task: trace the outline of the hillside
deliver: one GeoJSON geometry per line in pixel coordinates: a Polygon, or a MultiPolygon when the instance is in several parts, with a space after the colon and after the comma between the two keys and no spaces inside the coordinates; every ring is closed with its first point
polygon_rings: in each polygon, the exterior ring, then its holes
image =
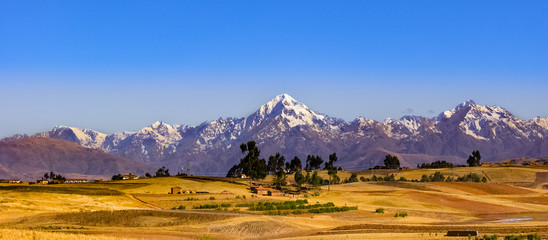
{"type": "Polygon", "coordinates": [[[110,178],[113,174],[130,172],[134,173],[143,174],[148,171],[153,170],[145,164],[126,159],[108,154],[101,150],[82,147],[75,143],[51,138],[46,138],[28,137],[30,138],[10,139],[0,141],[0,178],[16,178],[30,180],[40,177],[47,172],[53,171],[69,177],[110,178]]]}

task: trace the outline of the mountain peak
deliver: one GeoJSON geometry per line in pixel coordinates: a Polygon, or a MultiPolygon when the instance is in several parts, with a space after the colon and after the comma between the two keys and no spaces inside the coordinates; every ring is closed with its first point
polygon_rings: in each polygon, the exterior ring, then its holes
{"type": "Polygon", "coordinates": [[[261,115],[269,115],[274,114],[278,115],[282,113],[284,109],[294,109],[299,111],[310,111],[307,106],[300,102],[296,100],[288,94],[280,94],[262,106],[259,110],[261,115]]]}
{"type": "Polygon", "coordinates": [[[477,106],[476,102],[473,100],[468,100],[464,102],[457,106],[466,107],[470,107],[477,106]]]}
{"type": "Polygon", "coordinates": [[[308,125],[316,123],[314,122],[326,120],[327,116],[315,112],[311,110],[305,105],[287,94],[280,94],[265,104],[261,106],[259,110],[254,113],[251,117],[253,124],[259,124],[268,119],[283,119],[287,123],[290,128],[298,125],[308,125]]]}

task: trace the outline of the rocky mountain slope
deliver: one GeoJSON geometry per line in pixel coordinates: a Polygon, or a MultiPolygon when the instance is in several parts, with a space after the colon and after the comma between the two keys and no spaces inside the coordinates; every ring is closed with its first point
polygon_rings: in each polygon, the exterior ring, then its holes
{"type": "Polygon", "coordinates": [[[484,161],[494,161],[519,157],[541,157],[548,156],[548,118],[537,118],[530,120],[521,120],[499,106],[484,106],[468,101],[440,114],[434,118],[428,118],[417,116],[406,116],[398,120],[390,119],[380,122],[361,117],[348,122],[313,111],[287,94],[282,94],[263,105],[257,111],[245,118],[227,118],[203,123],[197,126],[173,125],[157,122],[136,132],[120,132],[109,135],[92,130],[61,126],[49,131],[37,134],[36,136],[71,141],[88,148],[96,148],[115,155],[145,163],[155,167],[165,165],[173,172],[185,170],[189,167],[192,174],[209,175],[224,175],[228,169],[242,157],[239,147],[241,143],[254,139],[262,151],[262,156],[266,158],[270,155],[279,152],[285,155],[287,159],[297,156],[304,162],[307,154],[321,155],[326,159],[329,153],[337,152],[339,159],[338,164],[347,169],[362,169],[381,164],[385,154],[394,154],[400,157],[403,166],[415,167],[418,163],[440,160],[464,163],[467,156],[474,150],[480,150],[484,161]]]}
{"type": "Polygon", "coordinates": [[[72,142],[57,139],[49,138],[26,137],[17,139],[7,139],[0,141],[0,178],[14,178],[28,180],[35,180],[43,175],[44,173],[53,171],[69,178],[87,178],[102,179],[109,178],[113,175],[119,173],[134,173],[143,174],[148,171],[154,171],[151,167],[146,164],[105,153],[101,150],[97,149],[86,148],[72,142]]]}

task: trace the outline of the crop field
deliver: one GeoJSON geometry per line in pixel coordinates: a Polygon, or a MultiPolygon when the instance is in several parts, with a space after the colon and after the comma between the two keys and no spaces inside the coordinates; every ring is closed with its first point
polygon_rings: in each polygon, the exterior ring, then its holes
{"type": "MultiPolygon", "coordinates": [[[[362,181],[332,185],[328,191],[327,186],[290,196],[265,196],[252,194],[249,189],[249,181],[245,179],[194,177],[170,177],[81,184],[34,185],[22,184],[0,184],[0,239],[275,239],[469,239],[465,237],[445,237],[448,230],[477,230],[481,235],[490,234],[504,235],[537,233],[548,240],[548,189],[538,187],[545,183],[535,183],[535,173],[548,171],[546,167],[491,166],[485,167],[445,169],[379,170],[356,172],[359,177],[386,176],[391,174],[411,180],[420,180],[423,174],[429,175],[438,171],[447,176],[460,176],[471,173],[489,177],[490,181],[482,182],[362,181]],[[184,194],[168,194],[171,187],[180,187],[184,194]]],[[[340,171],[341,179],[349,178],[352,172],[340,171]]],[[[271,183],[268,178],[260,182],[267,186],[271,183]]],[[[296,191],[295,186],[287,186],[287,190],[296,191]]],[[[324,171],[319,176],[327,176],[324,171]]]]}

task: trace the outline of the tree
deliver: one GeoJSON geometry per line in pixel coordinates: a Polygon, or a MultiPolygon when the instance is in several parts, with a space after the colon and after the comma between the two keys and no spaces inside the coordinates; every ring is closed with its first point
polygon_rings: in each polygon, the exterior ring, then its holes
{"type": "Polygon", "coordinates": [[[358,177],[357,173],[352,173],[350,178],[347,180],[351,183],[354,182],[358,182],[358,178],[357,175],[358,177]]]}
{"type": "Polygon", "coordinates": [[[338,159],[336,153],[334,153],[329,156],[329,161],[325,163],[325,165],[324,170],[328,170],[329,180],[328,191],[330,190],[330,186],[332,182],[332,179],[335,175],[336,177],[337,171],[338,171],[336,166],[334,166],[334,164],[338,159]]]}
{"type": "Polygon", "coordinates": [[[242,168],[237,164],[238,165],[234,165],[228,172],[226,176],[226,177],[235,178],[239,178],[241,176],[242,172],[242,168]]]}
{"type": "Polygon", "coordinates": [[[113,175],[111,179],[114,181],[119,180],[123,180],[123,176],[122,178],[121,174],[115,174],[117,175],[113,175]]]}
{"type": "Polygon", "coordinates": [[[168,177],[170,176],[169,169],[165,169],[167,168],[164,166],[163,166],[159,169],[158,169],[155,175],[155,177],[168,177]]]}
{"type": "Polygon", "coordinates": [[[60,174],[55,174],[53,171],[49,173],[49,176],[47,172],[44,174],[44,178],[47,179],[56,180],[60,182],[65,182],[66,180],[66,178],[60,174]]]}
{"type": "Polygon", "coordinates": [[[389,155],[389,154],[385,156],[384,164],[386,168],[391,169],[398,169],[400,167],[400,163],[399,159],[395,156],[389,155]]]}
{"type": "Polygon", "coordinates": [[[323,159],[319,156],[308,155],[307,158],[306,162],[307,167],[307,171],[316,170],[321,168],[321,164],[323,163],[323,159]]]}
{"type": "Polygon", "coordinates": [[[294,172],[301,171],[302,169],[302,163],[300,159],[296,156],[290,161],[290,163],[289,167],[290,171],[294,172]]]}
{"type": "Polygon", "coordinates": [[[479,150],[476,150],[472,152],[472,155],[470,155],[467,161],[467,162],[470,167],[479,166],[481,165],[480,160],[481,160],[481,156],[479,150]]]}
{"type": "Polygon", "coordinates": [[[298,187],[300,193],[302,185],[305,181],[305,178],[300,170],[295,172],[294,179],[298,187]]]}
{"type": "Polygon", "coordinates": [[[314,171],[314,172],[311,177],[310,180],[311,185],[316,189],[320,187],[323,181],[324,180],[320,177],[319,176],[317,171],[314,171]]]}
{"type": "Polygon", "coordinates": [[[272,154],[269,158],[267,166],[270,173],[274,174],[280,171],[281,171],[285,170],[283,169],[285,165],[285,157],[278,152],[273,157],[272,154]]]}
{"type": "Polygon", "coordinates": [[[245,144],[243,143],[239,146],[243,153],[247,153],[245,157],[241,159],[239,165],[242,169],[243,173],[250,177],[250,187],[253,180],[264,179],[266,176],[268,171],[267,166],[265,159],[259,159],[260,154],[260,150],[256,145],[255,141],[250,141],[245,144]]]}
{"type": "Polygon", "coordinates": [[[145,177],[147,178],[151,178],[152,177],[150,173],[146,172],[148,173],[145,173],[145,177]]]}

